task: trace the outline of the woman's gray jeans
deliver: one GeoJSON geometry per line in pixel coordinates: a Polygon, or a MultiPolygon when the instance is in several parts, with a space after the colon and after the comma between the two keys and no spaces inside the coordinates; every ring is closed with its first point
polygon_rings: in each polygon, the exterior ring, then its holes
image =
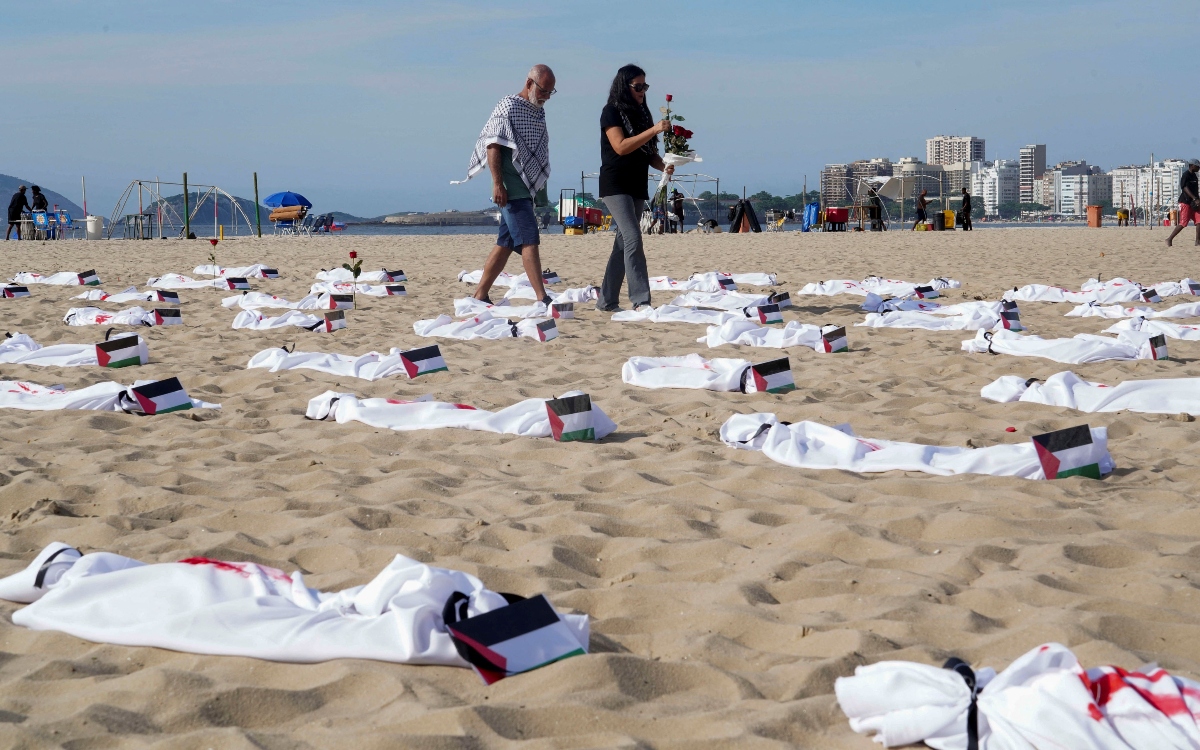
{"type": "Polygon", "coordinates": [[[632,305],[650,304],[651,299],[646,259],[643,247],[640,220],[646,202],[641,199],[635,199],[625,193],[602,198],[612,217],[617,229],[613,247],[606,269],[600,293],[599,301],[602,308],[614,308],[618,306],[620,289],[623,281],[628,280],[628,295],[632,305]]]}

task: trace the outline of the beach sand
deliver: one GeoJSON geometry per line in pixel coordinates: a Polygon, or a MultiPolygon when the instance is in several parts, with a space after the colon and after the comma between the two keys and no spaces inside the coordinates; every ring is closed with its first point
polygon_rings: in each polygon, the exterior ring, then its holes
{"type": "MultiPolygon", "coordinates": [[[[874,747],[851,732],[832,695],[833,681],[861,664],[894,658],[938,664],[951,655],[996,668],[1044,641],[1064,642],[1087,664],[1160,665],[1200,677],[1199,424],[1161,415],[1079,413],[1045,406],[985,402],[978,389],[1001,374],[1044,377],[1067,368],[1101,382],[1157,377],[1200,377],[1200,343],[1168,341],[1173,360],[1065,366],[1041,359],[962,354],[965,332],[854,329],[861,297],[799,298],[784,319],[848,325],[851,351],[837,356],[789,350],[799,391],[777,396],[634,388],[621,383],[620,366],[629,357],[687,354],[767,359],[773,351],[696,345],[702,325],[613,323],[586,304],[555,341],[438,341],[450,370],[413,381],[340,379],[305,370],[272,374],[244,366],[261,349],[296,342],[300,350],[354,353],[432,343],[413,334],[412,322],[446,312],[474,287],[456,281],[457,272],[479,268],[492,240],[487,236],[344,237],[228,239],[216,251],[221,264],[274,263],[285,278],[251,285],[295,300],[306,293],[316,270],[341,264],[353,248],[370,268],[405,269],[408,298],[360,298],[347,329],[331,336],[300,331],[234,331],[218,290],[182,290],[184,327],[143,329],[153,362],[138,369],[0,367],[0,376],[74,388],[97,382],[178,376],[193,397],[223,403],[223,410],[145,417],[93,412],[0,412],[0,575],[17,571],[51,540],[162,563],[196,555],[303,570],[308,584],[328,591],[367,582],[398,553],[477,575],[493,590],[547,595],[556,606],[592,616],[592,653],[486,687],[470,670],[347,660],[304,666],[99,644],[11,625],[12,603],[0,605],[0,740],[4,747],[340,748],[647,747],[874,747]],[[775,411],[782,419],[850,423],[861,435],[948,445],[992,445],[1082,423],[1107,426],[1117,472],[1100,482],[1078,478],[1049,482],[990,477],[796,470],[720,444],[716,431],[731,412],[775,411]],[[400,398],[421,395],[493,408],[576,389],[588,392],[619,425],[618,433],[595,445],[451,430],[404,433],[304,419],[307,400],[329,389],[400,398]]],[[[691,235],[647,238],[650,272],[684,279],[693,271],[776,272],[780,289],[795,293],[805,282],[876,275],[921,282],[945,275],[964,282],[941,300],[996,299],[1005,288],[1035,282],[1077,286],[1097,273],[1153,283],[1200,274],[1200,254],[1187,233],[1168,251],[1165,229],[980,229],[973,233],[691,235]]],[[[0,244],[0,273],[96,269],[108,292],[207,262],[207,241],[0,244]]],[[[80,288],[33,286],[33,299],[0,301],[5,330],[29,334],[42,344],[98,341],[105,327],[67,327],[60,321],[80,288]]],[[[612,237],[548,235],[543,260],[572,286],[600,282],[612,237]]],[[[1022,319],[1045,338],[1100,331],[1112,321],[1063,317],[1071,305],[1022,302],[1022,319]]]]}

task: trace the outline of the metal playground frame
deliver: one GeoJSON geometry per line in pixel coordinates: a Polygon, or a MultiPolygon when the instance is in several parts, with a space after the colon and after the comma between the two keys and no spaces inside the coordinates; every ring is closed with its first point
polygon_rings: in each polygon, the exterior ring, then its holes
{"type": "Polygon", "coordinates": [[[186,182],[186,174],[184,183],[133,179],[122,193],[109,219],[106,238],[111,239],[120,219],[123,230],[127,235],[130,229],[123,212],[136,189],[138,200],[138,213],[127,216],[153,217],[152,221],[138,219],[134,228],[137,238],[151,239],[156,224],[159,238],[167,238],[166,227],[170,225],[172,236],[184,237],[204,203],[211,197],[213,205],[213,237],[218,235],[218,201],[222,196],[229,201],[234,222],[232,234],[237,235],[239,231],[238,215],[244,220],[247,231],[252,234],[255,226],[234,196],[218,186],[186,182]],[[184,212],[187,216],[182,216],[161,195],[161,186],[181,187],[184,198],[184,212]],[[189,191],[194,187],[200,195],[194,208],[189,208],[189,191]],[[202,195],[199,189],[204,189],[202,195]]]}

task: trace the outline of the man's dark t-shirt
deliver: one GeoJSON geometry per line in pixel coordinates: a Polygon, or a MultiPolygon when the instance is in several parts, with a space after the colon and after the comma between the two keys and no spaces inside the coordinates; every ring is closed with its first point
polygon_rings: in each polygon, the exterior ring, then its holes
{"type": "Polygon", "coordinates": [[[602,164],[599,175],[599,197],[624,194],[636,199],[648,200],[648,191],[647,184],[650,161],[650,155],[640,148],[623,156],[617,154],[610,143],[605,131],[613,127],[619,127],[627,138],[631,135],[625,132],[624,125],[620,112],[615,105],[607,105],[602,109],[601,122],[601,150],[602,164]]]}
{"type": "Polygon", "coordinates": [[[22,210],[29,210],[29,205],[26,197],[22,192],[18,192],[13,195],[8,208],[8,218],[9,222],[16,222],[20,220],[22,210]]]}
{"type": "Polygon", "coordinates": [[[970,212],[972,207],[971,198],[970,194],[964,194],[963,198],[962,209],[965,212],[970,212]]]}
{"type": "Polygon", "coordinates": [[[1200,190],[1198,190],[1198,179],[1197,174],[1188,169],[1181,177],[1180,184],[1181,192],[1178,201],[1181,204],[1186,204],[1191,205],[1195,202],[1196,198],[1200,198],[1200,190]],[[1188,195],[1185,189],[1190,189],[1192,196],[1188,195]]]}

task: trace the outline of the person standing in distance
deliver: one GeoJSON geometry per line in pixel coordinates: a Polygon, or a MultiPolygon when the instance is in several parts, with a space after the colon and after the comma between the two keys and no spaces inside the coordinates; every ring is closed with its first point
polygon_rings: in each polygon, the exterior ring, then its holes
{"type": "Polygon", "coordinates": [[[556,91],[554,73],[548,66],[537,64],[530,69],[523,87],[517,94],[504,97],[496,106],[479,136],[469,164],[467,181],[487,165],[492,177],[492,200],[500,210],[500,225],[496,243],[486,260],[474,297],[491,305],[490,289],[513,252],[520,255],[531,286],[542,303],[549,305],[552,300],[545,290],[539,251],[540,235],[534,207],[548,205],[546,186],[550,172],[548,141],[544,105],[556,91]]]}
{"type": "Polygon", "coordinates": [[[32,210],[25,195],[26,186],[20,185],[17,192],[12,195],[8,209],[8,226],[5,239],[7,241],[14,228],[17,228],[16,239],[20,241],[20,222],[22,218],[22,212],[32,210]]]}
{"type": "Polygon", "coordinates": [[[963,197],[961,210],[963,218],[962,219],[963,231],[973,231],[971,220],[972,202],[970,193],[965,186],[962,190],[963,197]]]}
{"type": "Polygon", "coordinates": [[[631,63],[619,69],[611,85],[607,103],[600,114],[602,164],[599,176],[599,194],[612,217],[617,230],[603,280],[597,310],[609,312],[617,311],[621,285],[628,279],[628,296],[635,310],[650,305],[651,299],[640,221],[648,196],[647,186],[649,166],[673,174],[674,166],[666,166],[657,149],[658,134],[670,130],[670,121],[655,122],[646,103],[646,71],[631,63]]]}
{"type": "Polygon", "coordinates": [[[914,232],[917,225],[926,222],[927,218],[926,207],[927,209],[927,189],[922,189],[918,197],[916,204],[916,220],[912,229],[914,232]]]}
{"type": "Polygon", "coordinates": [[[1200,247],[1200,192],[1197,174],[1200,170],[1200,160],[1190,159],[1188,163],[1188,168],[1183,174],[1180,181],[1179,212],[1179,222],[1165,242],[1171,248],[1174,239],[1190,222],[1196,224],[1196,237],[1195,244],[1200,247]]]}

